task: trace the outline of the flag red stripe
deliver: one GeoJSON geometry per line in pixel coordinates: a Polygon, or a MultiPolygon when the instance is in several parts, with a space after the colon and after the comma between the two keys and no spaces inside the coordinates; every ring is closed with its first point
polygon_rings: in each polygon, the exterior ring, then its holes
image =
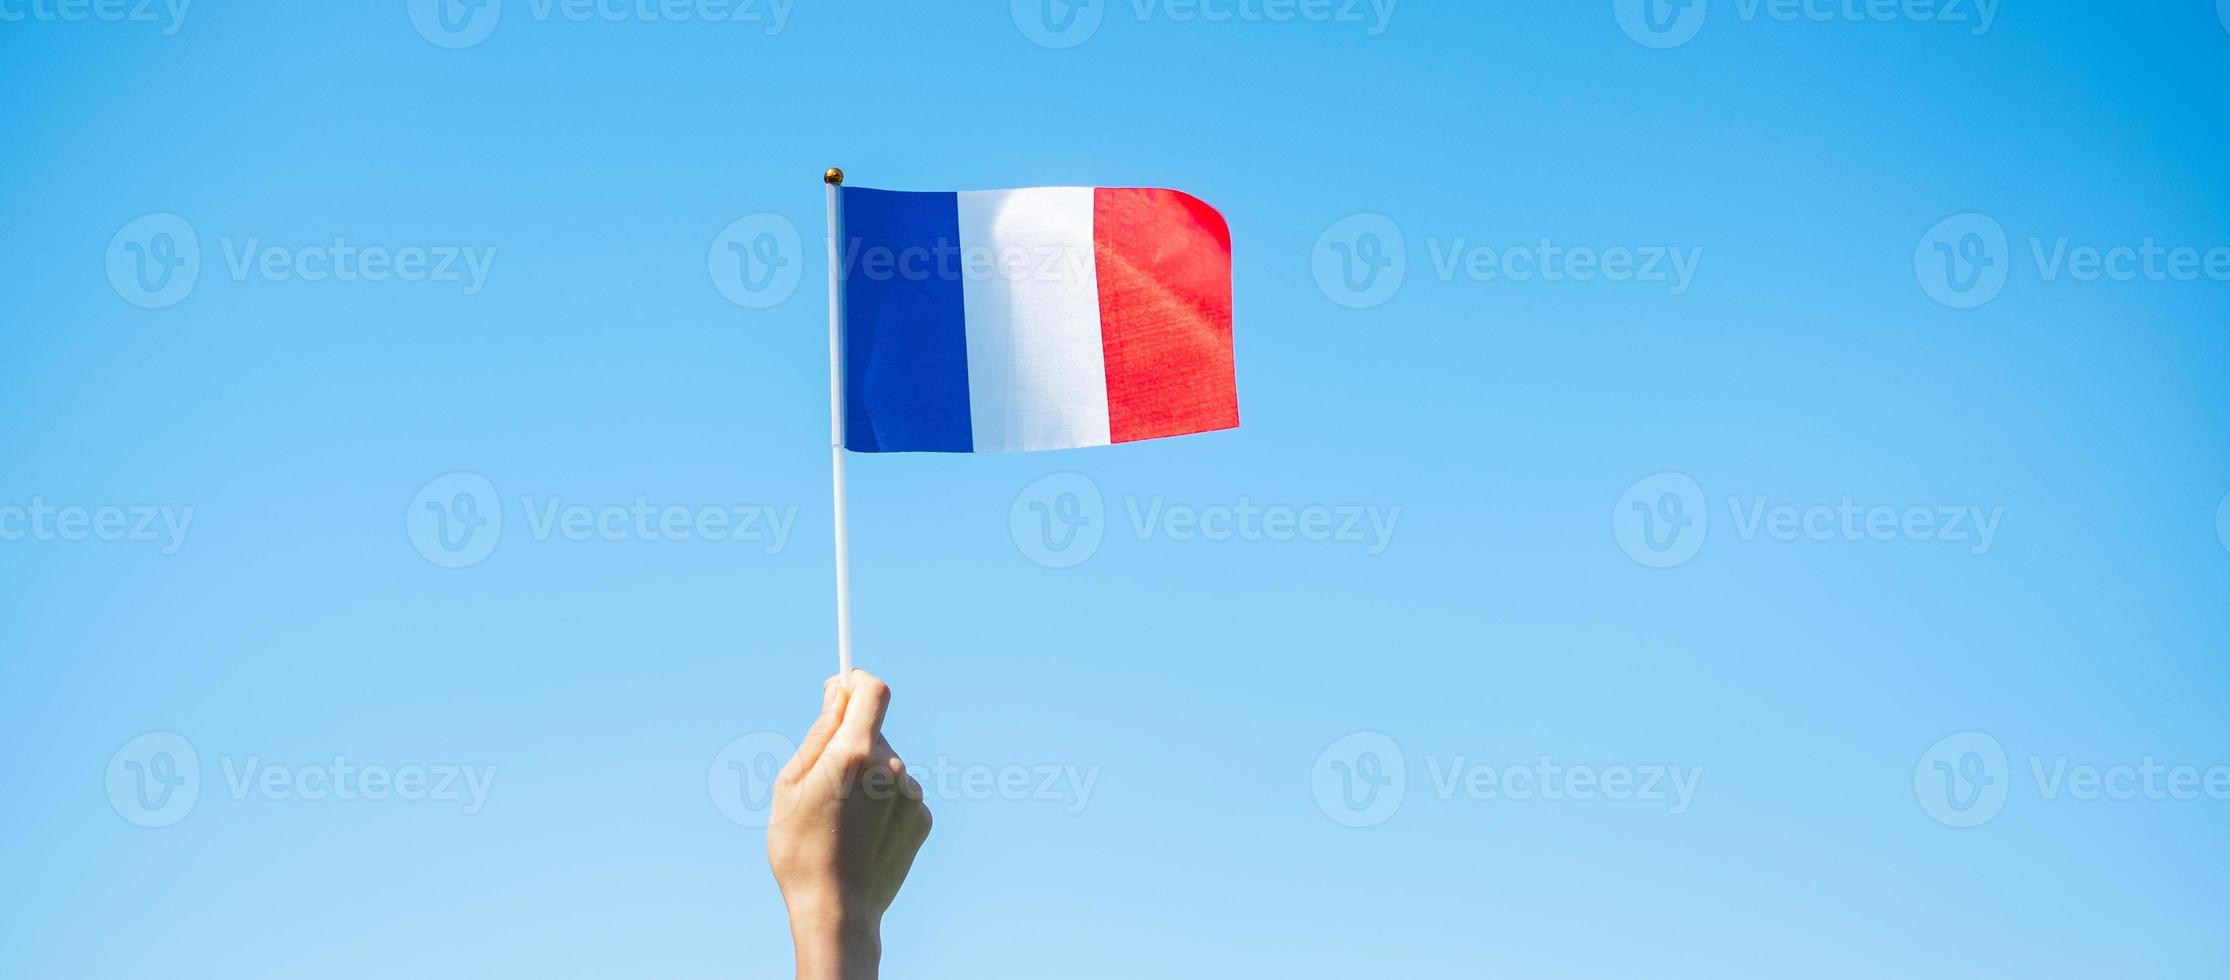
{"type": "Polygon", "coordinates": [[[1238,416],[1232,332],[1233,314],[1229,231],[1221,215],[1193,196],[1166,189],[1098,188],[1094,198],[1094,245],[1112,442],[1118,443],[1236,427],[1238,416]]]}

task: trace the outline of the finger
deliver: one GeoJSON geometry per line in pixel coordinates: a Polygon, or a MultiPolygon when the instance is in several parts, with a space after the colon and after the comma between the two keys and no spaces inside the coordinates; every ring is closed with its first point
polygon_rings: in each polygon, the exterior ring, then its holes
{"type": "Polygon", "coordinates": [[[902,883],[913,865],[921,847],[930,834],[933,823],[932,815],[927,807],[918,805],[911,808],[914,817],[904,825],[904,845],[892,856],[898,880],[902,883]]]}
{"type": "Polygon", "coordinates": [[[882,680],[860,669],[854,669],[847,679],[847,709],[841,721],[841,731],[845,737],[862,746],[871,745],[880,732],[890,699],[890,690],[882,680]]]}
{"type": "Polygon", "coordinates": [[[824,698],[820,714],[806,732],[790,762],[785,768],[784,774],[793,778],[811,769],[839,730],[848,700],[848,690],[833,677],[824,683],[824,698]]]}

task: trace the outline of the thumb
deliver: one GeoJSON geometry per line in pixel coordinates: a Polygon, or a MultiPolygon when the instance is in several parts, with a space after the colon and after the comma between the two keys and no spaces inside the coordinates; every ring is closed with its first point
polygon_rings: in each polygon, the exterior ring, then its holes
{"type": "Polygon", "coordinates": [[[824,682],[824,697],[820,712],[803,737],[796,752],[784,771],[784,776],[795,777],[810,771],[840,727],[848,700],[848,691],[835,677],[824,682]]]}

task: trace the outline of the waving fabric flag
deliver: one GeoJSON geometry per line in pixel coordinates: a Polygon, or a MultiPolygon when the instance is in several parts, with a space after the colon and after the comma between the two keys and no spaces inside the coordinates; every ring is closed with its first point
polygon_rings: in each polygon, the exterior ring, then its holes
{"type": "Polygon", "coordinates": [[[1233,351],[1230,235],[1220,214],[1193,196],[1166,189],[1056,187],[974,192],[902,192],[841,186],[844,448],[860,452],[1015,452],[1097,446],[1236,427],[1238,418],[1233,351]]]}

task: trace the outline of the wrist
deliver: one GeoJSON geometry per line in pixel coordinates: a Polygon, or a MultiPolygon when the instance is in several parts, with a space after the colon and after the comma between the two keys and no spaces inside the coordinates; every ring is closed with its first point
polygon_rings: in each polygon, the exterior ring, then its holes
{"type": "Polygon", "coordinates": [[[879,914],[837,902],[809,902],[791,908],[792,936],[796,952],[798,980],[873,980],[878,974],[881,947],[879,914]]]}

